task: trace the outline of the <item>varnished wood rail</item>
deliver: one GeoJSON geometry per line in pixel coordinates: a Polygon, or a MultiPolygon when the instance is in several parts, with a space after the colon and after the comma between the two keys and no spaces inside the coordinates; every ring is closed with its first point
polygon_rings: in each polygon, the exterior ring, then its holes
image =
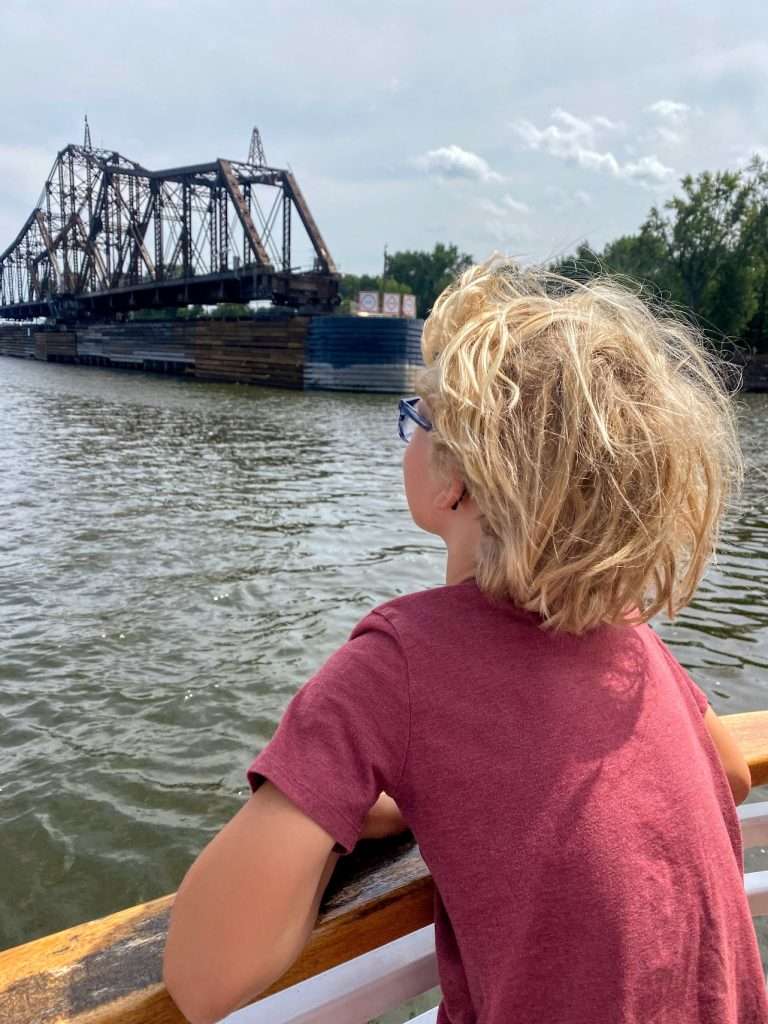
{"type": "MultiPolygon", "coordinates": [[[[162,955],[173,896],[169,895],[89,923],[82,924],[0,953],[0,1021],[6,1024],[183,1024],[184,1020],[162,985],[162,955]]],[[[267,996],[425,926],[433,921],[433,883],[413,838],[407,833],[395,838],[360,841],[352,854],[341,859],[326,891],[312,938],[295,964],[263,996],[267,996]]],[[[733,732],[750,766],[753,787],[768,783],[768,710],[722,717],[722,721],[733,732]]]]}

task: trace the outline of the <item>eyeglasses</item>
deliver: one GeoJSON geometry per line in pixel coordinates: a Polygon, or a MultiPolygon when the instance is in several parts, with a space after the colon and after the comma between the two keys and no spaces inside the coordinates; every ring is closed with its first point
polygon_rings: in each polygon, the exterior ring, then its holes
{"type": "MultiPolygon", "coordinates": [[[[415,396],[410,398],[399,400],[399,410],[398,429],[400,438],[407,444],[412,438],[416,425],[421,426],[424,430],[431,431],[434,425],[428,420],[415,411],[415,406],[421,396],[415,396]]],[[[455,511],[467,492],[465,485],[461,494],[455,503],[450,507],[455,511]]]]}
{"type": "Polygon", "coordinates": [[[432,423],[417,412],[415,408],[420,396],[412,396],[414,397],[399,400],[399,407],[398,430],[400,439],[407,444],[411,439],[415,430],[417,424],[427,431],[431,431],[433,427],[432,423]]]}

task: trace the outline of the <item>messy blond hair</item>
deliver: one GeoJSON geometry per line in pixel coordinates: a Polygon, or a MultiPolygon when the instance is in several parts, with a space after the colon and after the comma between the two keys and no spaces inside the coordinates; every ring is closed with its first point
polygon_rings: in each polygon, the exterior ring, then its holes
{"type": "Polygon", "coordinates": [[[722,363],[690,323],[642,299],[638,291],[605,277],[584,283],[494,258],[467,270],[441,294],[423,328],[422,351],[425,367],[417,374],[416,389],[429,407],[433,424],[432,461],[436,471],[459,473],[479,511],[483,535],[474,572],[479,587],[489,595],[539,614],[546,629],[580,634],[601,624],[643,623],[663,609],[671,618],[691,600],[716,546],[722,516],[744,477],[734,417],[722,363]]]}

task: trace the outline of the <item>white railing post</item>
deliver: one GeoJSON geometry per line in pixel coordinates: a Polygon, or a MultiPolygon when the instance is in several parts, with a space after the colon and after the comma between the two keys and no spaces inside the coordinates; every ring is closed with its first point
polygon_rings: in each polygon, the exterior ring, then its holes
{"type": "Polygon", "coordinates": [[[429,925],[263,999],[228,1016],[225,1024],[361,1024],[439,985],[435,948],[434,925],[429,925]]]}
{"type": "MultiPolygon", "coordinates": [[[[768,801],[738,806],[737,811],[740,821],[744,849],[768,845],[768,801]]],[[[744,876],[744,884],[751,912],[753,917],[768,915],[768,870],[746,872],[744,876]]]]}

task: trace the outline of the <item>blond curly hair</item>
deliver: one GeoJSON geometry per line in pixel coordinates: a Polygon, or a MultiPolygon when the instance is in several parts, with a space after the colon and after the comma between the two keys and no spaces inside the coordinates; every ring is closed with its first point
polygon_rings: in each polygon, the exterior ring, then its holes
{"type": "Polygon", "coordinates": [[[474,572],[479,586],[490,596],[540,614],[544,628],[578,634],[603,624],[623,625],[644,622],[662,610],[672,617],[691,600],[716,546],[723,513],[742,483],[743,471],[733,408],[722,364],[690,322],[642,299],[639,290],[604,277],[584,283],[494,257],[467,270],[441,294],[424,326],[421,348],[425,366],[416,375],[416,389],[429,407],[433,424],[432,461],[437,471],[459,473],[479,511],[483,535],[474,572]]]}

